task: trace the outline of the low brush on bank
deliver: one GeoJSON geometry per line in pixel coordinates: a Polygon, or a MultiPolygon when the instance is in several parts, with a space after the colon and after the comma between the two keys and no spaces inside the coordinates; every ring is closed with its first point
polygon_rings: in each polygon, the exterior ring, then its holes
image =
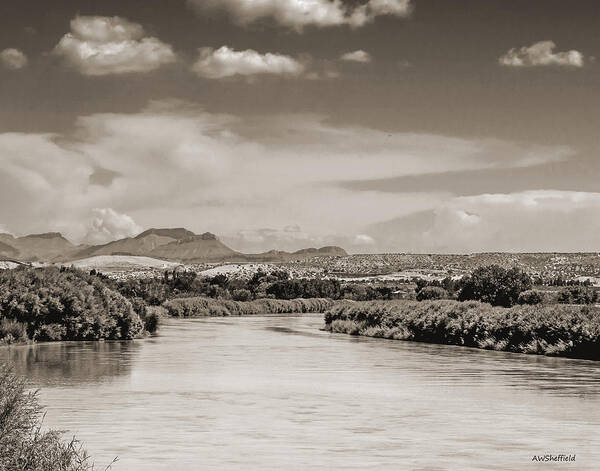
{"type": "Polygon", "coordinates": [[[0,366],[0,470],[63,471],[90,471],[94,469],[93,464],[76,440],[63,441],[60,433],[53,431],[41,431],[43,410],[40,406],[36,394],[26,391],[23,380],[14,375],[10,369],[0,366]]]}
{"type": "Polygon", "coordinates": [[[334,303],[332,300],[320,298],[286,300],[266,299],[245,302],[206,298],[202,297],[195,297],[191,298],[179,298],[168,301],[163,304],[171,317],[200,317],[233,316],[294,313],[319,313],[324,312],[332,307],[334,303]]]}
{"type": "Polygon", "coordinates": [[[444,301],[411,302],[407,301],[387,302],[340,303],[334,306],[325,314],[326,329],[335,332],[372,337],[466,346],[500,351],[570,357],[600,360],[600,309],[583,306],[548,305],[528,306],[516,306],[511,308],[493,307],[486,303],[472,302],[444,301]]]}

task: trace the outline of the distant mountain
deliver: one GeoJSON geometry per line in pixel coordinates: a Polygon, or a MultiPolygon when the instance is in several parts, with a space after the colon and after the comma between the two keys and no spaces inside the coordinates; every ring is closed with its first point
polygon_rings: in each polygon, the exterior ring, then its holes
{"type": "Polygon", "coordinates": [[[195,235],[160,246],[150,252],[149,256],[171,260],[177,260],[182,262],[221,261],[230,259],[243,254],[239,254],[225,245],[213,234],[207,232],[201,235],[195,235]]]}
{"type": "Polygon", "coordinates": [[[19,256],[19,252],[17,249],[5,242],[0,239],[0,257],[3,258],[16,258],[19,256]]]}
{"type": "Polygon", "coordinates": [[[103,255],[125,255],[146,256],[159,247],[188,237],[193,237],[194,233],[183,228],[169,229],[156,229],[152,228],[132,238],[125,238],[102,245],[88,247],[80,251],[76,255],[77,259],[103,255]]]}
{"type": "Polygon", "coordinates": [[[60,233],[52,232],[50,233],[34,234],[16,238],[9,236],[3,234],[2,242],[17,251],[19,253],[11,255],[23,261],[53,261],[70,257],[76,248],[76,246],[66,239],[60,233]]]}
{"type": "Polygon", "coordinates": [[[162,229],[152,228],[143,232],[134,238],[137,239],[142,239],[149,236],[153,235],[162,237],[166,237],[177,240],[181,240],[187,238],[195,236],[194,233],[184,228],[162,229]]]}
{"type": "Polygon", "coordinates": [[[332,246],[327,247],[302,249],[291,253],[289,252],[273,250],[264,253],[254,254],[239,254],[237,259],[233,261],[263,262],[271,262],[275,263],[280,262],[288,262],[308,259],[313,257],[334,256],[348,256],[347,252],[343,248],[332,246]]]}
{"type": "Polygon", "coordinates": [[[345,251],[338,247],[308,248],[293,253],[277,251],[272,251],[261,254],[243,254],[228,247],[213,234],[209,232],[198,235],[184,228],[151,228],[134,237],[130,237],[95,246],[75,246],[59,233],[38,234],[15,238],[8,234],[0,234],[0,256],[25,261],[66,262],[101,256],[129,256],[148,257],[181,263],[222,262],[284,262],[304,259],[319,256],[340,256],[347,255],[345,251]]]}

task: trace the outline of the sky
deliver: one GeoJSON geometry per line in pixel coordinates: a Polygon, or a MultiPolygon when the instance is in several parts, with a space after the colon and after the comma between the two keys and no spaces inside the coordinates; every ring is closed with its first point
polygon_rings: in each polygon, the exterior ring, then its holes
{"type": "Polygon", "coordinates": [[[278,0],[23,0],[0,3],[0,230],[18,235],[56,230],[77,243],[100,243],[137,234],[148,227],[185,227],[196,232],[211,231],[235,249],[250,252],[337,244],[354,253],[403,252],[469,253],[487,251],[600,251],[600,171],[599,150],[600,4],[594,0],[278,0]]]}

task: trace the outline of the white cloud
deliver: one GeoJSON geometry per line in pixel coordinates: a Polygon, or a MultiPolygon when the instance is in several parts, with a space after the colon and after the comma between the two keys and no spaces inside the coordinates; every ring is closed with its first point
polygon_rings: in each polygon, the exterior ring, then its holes
{"type": "Polygon", "coordinates": [[[377,242],[377,249],[427,253],[467,253],[500,251],[527,252],[568,252],[585,251],[596,252],[598,248],[597,234],[600,229],[600,193],[546,190],[537,190],[503,194],[486,194],[464,197],[451,197],[432,205],[432,209],[421,213],[417,213],[382,224],[372,226],[367,231],[377,242]]]}
{"type": "Polygon", "coordinates": [[[89,223],[89,229],[85,239],[86,242],[92,244],[103,244],[111,241],[134,236],[142,232],[142,227],[137,224],[130,216],[119,213],[110,208],[94,208],[92,211],[92,217],[89,223]]]}
{"type": "Polygon", "coordinates": [[[495,250],[496,251],[594,251],[598,249],[597,234],[600,229],[600,193],[548,191],[529,191],[507,194],[494,194],[455,198],[436,209],[435,225],[424,236],[424,243],[466,252],[495,250]]]}
{"type": "Polygon", "coordinates": [[[347,61],[363,63],[371,63],[372,58],[370,54],[362,50],[358,50],[346,53],[341,55],[340,60],[347,61]]]}
{"type": "Polygon", "coordinates": [[[21,51],[17,49],[12,48],[8,48],[0,52],[0,62],[7,68],[14,70],[22,69],[28,64],[28,60],[25,54],[21,51]]]}
{"type": "Polygon", "coordinates": [[[269,18],[284,26],[293,28],[299,31],[304,27],[310,25],[321,27],[348,25],[355,27],[359,27],[371,22],[378,16],[389,15],[404,17],[408,16],[412,9],[411,0],[370,0],[363,5],[350,7],[340,0],[199,0],[188,0],[189,4],[202,12],[209,10],[225,10],[238,22],[242,24],[248,24],[263,18],[269,18]]]}
{"type": "Polygon", "coordinates": [[[499,58],[499,63],[504,66],[519,67],[552,66],[562,66],[579,68],[584,66],[585,58],[581,52],[574,50],[563,52],[553,52],[557,45],[552,41],[541,41],[528,47],[522,47],[519,49],[514,48],[510,50],[504,55],[499,58]]]}
{"type": "Polygon", "coordinates": [[[262,74],[268,74],[290,76],[297,76],[303,73],[305,69],[303,64],[289,56],[271,53],[261,54],[254,50],[236,51],[226,46],[224,46],[216,50],[211,48],[201,48],[199,58],[191,69],[200,77],[212,79],[218,79],[237,75],[248,76],[262,74]]]}
{"type": "Polygon", "coordinates": [[[152,71],[165,64],[174,62],[176,57],[171,46],[162,42],[158,38],[144,36],[143,26],[118,17],[79,16],[71,21],[71,32],[64,35],[54,50],[55,54],[61,56],[72,66],[85,75],[94,76],[100,76],[112,74],[137,73],[152,71]]]}
{"type": "MultiPolygon", "coordinates": [[[[328,245],[338,240],[348,247],[367,247],[374,252],[379,247],[360,235],[377,236],[364,230],[365,226],[419,211],[442,207],[450,196],[442,193],[390,193],[342,188],[338,182],[481,168],[510,168],[563,159],[568,151],[560,148],[525,146],[500,141],[459,139],[425,134],[390,133],[358,126],[334,125],[315,115],[280,115],[246,118],[209,113],[188,104],[173,101],[154,103],[140,112],[129,114],[105,113],[78,118],[75,133],[65,135],[0,133],[0,214],[7,215],[1,221],[20,233],[59,230],[76,240],[84,240],[90,231],[89,215],[96,208],[112,208],[116,213],[127,214],[141,226],[185,226],[197,232],[209,231],[234,238],[240,230],[257,232],[266,227],[287,229],[273,232],[263,245],[247,243],[246,247],[267,249],[273,238],[279,238],[291,248],[301,245],[328,245]],[[99,168],[119,174],[109,185],[90,184],[90,177],[99,168]]],[[[133,224],[115,224],[106,212],[95,226],[99,234],[124,234],[133,224]]],[[[457,208],[469,214],[481,214],[469,205],[457,208]]]]}

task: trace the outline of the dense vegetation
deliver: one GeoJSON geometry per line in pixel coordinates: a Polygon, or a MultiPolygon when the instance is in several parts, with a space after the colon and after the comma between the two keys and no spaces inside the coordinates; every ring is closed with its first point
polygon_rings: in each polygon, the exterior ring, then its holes
{"type": "Polygon", "coordinates": [[[193,298],[180,298],[169,301],[164,304],[170,316],[177,317],[196,317],[253,315],[291,313],[318,313],[323,312],[332,307],[334,301],[319,298],[309,299],[281,300],[266,299],[244,302],[197,297],[193,298]]]}
{"type": "Polygon", "coordinates": [[[598,293],[594,289],[586,287],[576,286],[561,289],[558,293],[557,298],[557,302],[563,304],[595,304],[598,300],[598,293]]]}
{"type": "Polygon", "coordinates": [[[162,277],[113,281],[112,286],[127,298],[139,298],[149,305],[157,306],[171,299],[182,297],[205,297],[224,300],[247,301],[267,298],[285,300],[319,298],[363,300],[375,300],[392,299],[394,289],[387,286],[370,286],[358,283],[349,283],[341,284],[337,279],[291,279],[287,271],[281,270],[268,273],[259,271],[248,279],[230,278],[225,275],[219,275],[208,278],[199,278],[195,272],[165,272],[162,277]]]}
{"type": "Polygon", "coordinates": [[[35,393],[26,392],[23,381],[17,377],[5,367],[0,367],[0,470],[13,471],[21,470],[34,471],[85,471],[92,470],[93,466],[86,453],[74,439],[68,442],[62,441],[60,433],[53,431],[41,432],[42,411],[35,393]]]}
{"type": "Polygon", "coordinates": [[[107,285],[101,278],[73,269],[60,269],[52,267],[39,269],[23,268],[0,271],[0,343],[10,343],[28,341],[46,341],[69,340],[131,339],[141,336],[145,330],[145,323],[153,323],[152,315],[146,320],[146,310],[140,308],[137,313],[130,301],[107,285]]]}
{"type": "Polygon", "coordinates": [[[343,294],[338,280],[291,280],[285,271],[270,273],[259,272],[248,280],[231,279],[223,275],[201,280],[194,272],[166,272],[163,277],[119,281],[113,280],[93,270],[89,273],[74,269],[52,267],[36,269],[24,267],[16,269],[0,271],[0,345],[33,341],[132,339],[157,329],[161,318],[167,315],[177,316],[232,315],[295,312],[324,312],[332,303],[321,298],[340,298],[343,294]]]}
{"type": "Polygon", "coordinates": [[[436,286],[426,286],[417,291],[416,300],[419,301],[430,300],[443,299],[447,299],[449,296],[448,292],[443,288],[436,286]]]}
{"type": "Polygon", "coordinates": [[[326,328],[331,331],[365,336],[466,346],[512,352],[567,356],[600,360],[600,310],[586,306],[544,305],[531,306],[527,305],[508,308],[496,307],[476,301],[463,302],[444,300],[418,302],[410,301],[342,303],[333,306],[325,315],[326,328]]]}
{"type": "Polygon", "coordinates": [[[461,288],[458,297],[458,301],[474,300],[481,301],[496,306],[510,307],[516,304],[520,293],[532,289],[532,280],[525,272],[517,268],[505,269],[497,265],[491,265],[478,268],[468,276],[462,279],[460,284],[461,288]]]}

